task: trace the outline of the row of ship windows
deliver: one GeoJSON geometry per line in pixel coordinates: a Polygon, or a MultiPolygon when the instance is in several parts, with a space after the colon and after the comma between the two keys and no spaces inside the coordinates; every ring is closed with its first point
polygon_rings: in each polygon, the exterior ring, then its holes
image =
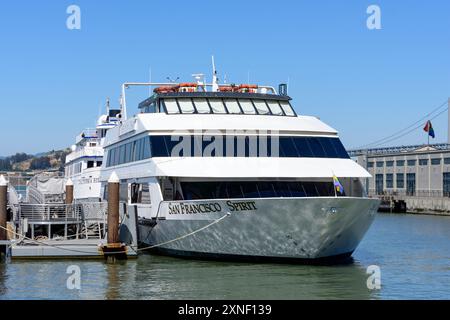
{"type": "MultiPolygon", "coordinates": [[[[332,182],[306,182],[262,181],[228,182],[182,182],[181,185],[184,200],[215,199],[248,198],[290,197],[325,197],[336,196],[332,182]]],[[[338,196],[345,196],[344,192],[338,196]]]]}
{"type": "MultiPolygon", "coordinates": [[[[394,161],[377,161],[376,163],[376,167],[379,168],[385,167],[384,166],[388,167],[393,167],[394,165],[394,161]]],[[[431,165],[440,165],[442,159],[440,158],[435,158],[431,159],[431,165]]],[[[414,166],[418,163],[416,159],[412,159],[410,160],[406,160],[407,166],[414,166]]],[[[418,162],[420,166],[424,166],[428,165],[428,159],[419,159],[419,162],[418,162]]],[[[395,163],[397,167],[403,167],[405,164],[405,160],[397,160],[395,163]]],[[[450,164],[450,158],[444,158],[444,164],[450,164]]],[[[368,162],[368,168],[373,168],[375,163],[373,162],[368,162]]]]}
{"type": "MultiPolygon", "coordinates": [[[[295,116],[296,115],[288,101],[284,101],[255,99],[233,99],[229,98],[225,99],[217,98],[165,98],[162,101],[166,111],[169,114],[212,114],[231,114],[268,115],[291,116],[295,116]]],[[[145,108],[143,112],[156,112],[154,104],[145,108]]]]}
{"type": "Polygon", "coordinates": [[[107,167],[143,160],[152,157],[188,157],[192,156],[209,157],[221,157],[225,156],[234,157],[290,157],[341,158],[348,159],[349,157],[344,147],[338,138],[318,137],[283,137],[257,136],[253,137],[245,136],[220,136],[209,139],[204,136],[149,136],[109,149],[107,156],[107,167]]]}

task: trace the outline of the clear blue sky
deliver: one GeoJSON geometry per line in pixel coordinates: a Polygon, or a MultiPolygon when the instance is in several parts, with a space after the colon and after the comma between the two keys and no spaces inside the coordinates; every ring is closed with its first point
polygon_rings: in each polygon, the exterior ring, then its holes
{"type": "MultiPolygon", "coordinates": [[[[277,85],[290,79],[290,91],[297,113],[318,116],[339,131],[346,147],[356,147],[383,137],[414,122],[446,100],[450,94],[450,1],[230,1],[107,1],[65,0],[27,1],[18,0],[1,3],[0,12],[0,135],[0,156],[21,151],[35,153],[70,146],[81,129],[94,126],[101,105],[108,96],[116,106],[123,81],[148,81],[150,66],[154,80],[164,81],[167,76],[189,81],[192,73],[204,72],[210,79],[211,57],[214,53],[221,78],[226,74],[229,82],[246,83],[249,74],[252,83],[277,85]],[[67,30],[66,25],[66,7],[76,3],[81,9],[81,30],[67,30]],[[382,30],[367,30],[367,6],[377,4],[381,9],[382,30]]],[[[447,113],[432,121],[439,143],[447,140],[447,113]]],[[[426,143],[426,135],[420,130],[390,144],[426,143]]],[[[137,109],[132,103],[144,99],[147,91],[133,89],[129,112],[134,113],[137,109]]]]}

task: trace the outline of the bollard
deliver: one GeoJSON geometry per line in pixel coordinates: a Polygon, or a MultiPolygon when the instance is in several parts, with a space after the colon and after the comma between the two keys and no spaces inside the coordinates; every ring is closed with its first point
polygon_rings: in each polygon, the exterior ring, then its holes
{"type": "Polygon", "coordinates": [[[74,186],[72,180],[69,178],[65,185],[66,195],[65,203],[67,204],[71,204],[73,203],[74,195],[74,186]]]}
{"type": "MultiPolygon", "coordinates": [[[[7,233],[6,229],[7,225],[7,192],[8,184],[6,180],[2,174],[0,177],[0,241],[6,241],[7,239],[7,233]]],[[[6,253],[6,245],[1,244],[0,247],[0,253],[6,253]]]]}

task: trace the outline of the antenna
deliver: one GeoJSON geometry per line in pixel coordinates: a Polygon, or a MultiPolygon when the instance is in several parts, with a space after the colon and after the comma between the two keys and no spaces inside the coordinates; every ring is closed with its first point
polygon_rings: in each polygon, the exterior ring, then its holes
{"type": "Polygon", "coordinates": [[[105,114],[109,115],[110,109],[110,101],[109,96],[106,100],[106,111],[107,113],[105,114]]]}
{"type": "Polygon", "coordinates": [[[169,82],[174,83],[179,80],[179,77],[178,77],[174,80],[173,81],[170,77],[166,77],[166,78],[169,82]]]}
{"type": "Polygon", "coordinates": [[[212,60],[213,76],[212,87],[212,91],[215,92],[219,91],[219,89],[217,73],[216,66],[215,68],[214,56],[212,56],[212,60]]]}
{"type": "MultiPolygon", "coordinates": [[[[152,80],[152,69],[150,66],[149,71],[149,81],[151,84],[152,80]]],[[[152,96],[152,87],[150,84],[149,89],[149,96],[152,96]]]]}

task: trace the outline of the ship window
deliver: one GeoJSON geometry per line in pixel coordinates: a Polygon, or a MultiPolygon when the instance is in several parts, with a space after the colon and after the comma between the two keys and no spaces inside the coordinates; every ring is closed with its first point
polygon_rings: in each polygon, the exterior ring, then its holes
{"type": "Polygon", "coordinates": [[[88,161],[87,164],[87,168],[93,168],[94,166],[94,161],[88,161]]]}
{"type": "Polygon", "coordinates": [[[118,164],[122,164],[125,163],[125,145],[121,145],[119,148],[119,160],[118,164]]]}
{"type": "Polygon", "coordinates": [[[152,136],[151,139],[151,145],[153,157],[167,157],[170,153],[168,152],[165,140],[165,136],[152,136]]]}
{"type": "Polygon", "coordinates": [[[226,99],[225,102],[226,107],[229,113],[234,114],[238,114],[242,113],[238,103],[236,99],[226,99]]]}
{"type": "Polygon", "coordinates": [[[209,102],[213,113],[221,114],[225,114],[227,113],[224,105],[222,100],[220,99],[209,99],[209,102]]]}
{"type": "Polygon", "coordinates": [[[270,114],[269,108],[264,100],[253,100],[253,102],[259,114],[270,114]]]}
{"type": "Polygon", "coordinates": [[[279,102],[281,106],[281,107],[286,115],[289,116],[295,116],[295,114],[292,108],[289,103],[290,102],[285,101],[281,101],[279,102]]]}
{"type": "Polygon", "coordinates": [[[256,114],[256,111],[250,99],[243,99],[239,100],[240,105],[242,109],[245,114],[256,114]]]}
{"type": "Polygon", "coordinates": [[[96,166],[99,167],[101,167],[103,163],[102,161],[97,161],[97,162],[96,166]]]}
{"type": "Polygon", "coordinates": [[[150,137],[145,137],[142,141],[143,146],[142,148],[143,150],[142,159],[146,159],[150,158],[152,154],[151,149],[150,141],[150,137]]]}
{"type": "Polygon", "coordinates": [[[109,149],[108,154],[108,158],[106,160],[106,164],[108,167],[112,166],[112,164],[113,154],[112,154],[114,149],[109,149]]]}
{"type": "Polygon", "coordinates": [[[228,182],[224,181],[206,182],[180,182],[183,194],[184,200],[220,199],[231,199],[236,198],[240,199],[245,198],[249,199],[253,198],[294,197],[326,197],[335,196],[333,183],[330,177],[330,181],[292,181],[288,182],[284,181],[240,181],[228,182]]]}
{"type": "MultiPolygon", "coordinates": [[[[276,138],[263,136],[259,137],[253,136],[222,136],[223,152],[219,152],[217,156],[242,157],[265,157],[269,156],[274,157],[305,157],[328,158],[341,158],[348,159],[349,157],[344,147],[338,138],[320,137],[278,137],[276,138]],[[265,141],[262,139],[266,139],[267,148],[263,147],[265,141]]],[[[189,143],[185,146],[191,145],[191,150],[187,150],[182,149],[172,154],[173,147],[179,143],[179,137],[174,141],[171,140],[172,136],[151,136],[152,153],[154,157],[202,156],[207,157],[216,156],[216,152],[210,152],[210,144],[214,142],[208,136],[194,136],[183,136],[183,139],[190,139],[189,143]],[[191,152],[190,154],[184,154],[186,151],[191,152]]]]}
{"type": "Polygon", "coordinates": [[[115,148],[114,159],[113,163],[114,165],[118,165],[119,163],[120,154],[119,153],[119,148],[115,148]]]}
{"type": "Polygon", "coordinates": [[[279,101],[269,100],[267,102],[272,114],[277,115],[283,115],[283,112],[278,102],[279,101]]]}
{"type": "Polygon", "coordinates": [[[187,98],[179,98],[178,101],[182,113],[195,113],[195,109],[192,100],[187,98]]]}
{"type": "Polygon", "coordinates": [[[165,109],[166,107],[167,113],[172,114],[180,113],[179,112],[179,111],[177,103],[175,99],[164,99],[165,109]]]}
{"type": "Polygon", "coordinates": [[[314,154],[310,147],[308,139],[296,138],[298,139],[294,139],[294,142],[299,153],[301,157],[313,157],[314,155],[314,154]]]}
{"type": "Polygon", "coordinates": [[[326,155],[325,151],[320,142],[319,138],[315,137],[311,137],[309,140],[309,144],[313,153],[316,157],[325,157],[326,155]]]}
{"type": "Polygon", "coordinates": [[[211,111],[209,107],[208,103],[206,99],[193,99],[197,112],[200,113],[204,114],[205,113],[211,113],[211,111]]]}
{"type": "Polygon", "coordinates": [[[138,161],[142,160],[141,154],[142,146],[142,139],[140,139],[136,141],[136,145],[134,151],[134,161],[138,161]]]}
{"type": "Polygon", "coordinates": [[[280,156],[283,157],[298,157],[300,153],[298,153],[295,145],[292,138],[290,137],[280,137],[279,143],[280,149],[280,156]]]}
{"type": "Polygon", "coordinates": [[[131,157],[132,149],[131,151],[132,147],[131,149],[132,144],[131,143],[127,143],[125,146],[125,159],[124,163],[127,163],[131,161],[131,157]]]}

